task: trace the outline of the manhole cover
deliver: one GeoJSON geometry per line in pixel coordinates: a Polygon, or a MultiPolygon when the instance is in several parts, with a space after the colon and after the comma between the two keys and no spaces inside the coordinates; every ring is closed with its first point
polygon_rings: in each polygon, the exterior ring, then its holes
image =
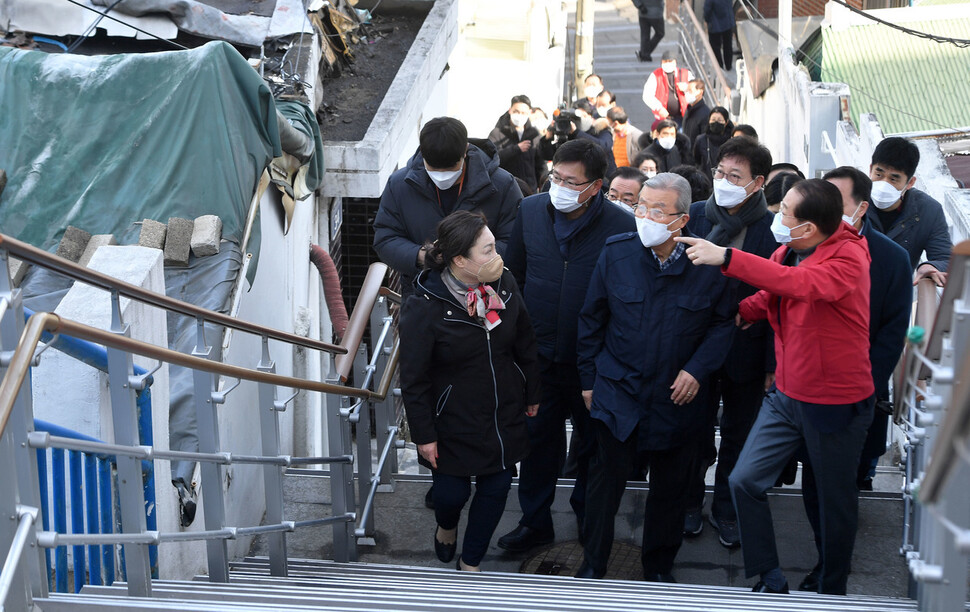
{"type": "MultiPolygon", "coordinates": [[[[578,541],[568,541],[545,548],[523,562],[518,573],[545,575],[553,575],[574,576],[583,562],[583,549],[578,541]]],[[[642,580],[641,547],[614,541],[605,579],[642,580]]]]}

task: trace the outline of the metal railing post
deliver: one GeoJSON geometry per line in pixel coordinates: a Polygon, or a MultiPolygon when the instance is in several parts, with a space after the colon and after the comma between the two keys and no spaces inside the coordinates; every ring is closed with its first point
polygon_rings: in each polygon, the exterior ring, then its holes
{"type": "MultiPolygon", "coordinates": [[[[215,375],[201,370],[193,370],[194,391],[199,445],[199,450],[204,453],[220,453],[218,412],[212,397],[215,375]]],[[[221,530],[225,525],[225,510],[222,465],[203,461],[200,466],[205,530],[221,530]]],[[[206,540],[209,581],[225,583],[229,582],[228,552],[226,539],[206,540]]],[[[197,325],[197,345],[192,354],[197,357],[212,359],[212,348],[206,344],[204,334],[204,322],[200,319],[197,325]]]]}
{"type": "MultiPolygon", "coordinates": [[[[261,447],[263,456],[278,456],[280,452],[280,438],[278,414],[276,404],[276,386],[269,383],[258,383],[259,391],[258,408],[259,412],[261,447]]],[[[265,520],[266,524],[282,524],[284,511],[283,490],[283,467],[278,465],[263,465],[263,470],[265,502],[266,506],[265,520]]],[[[288,576],[286,536],[283,532],[266,533],[271,576],[288,576]]],[[[269,354],[268,338],[264,337],[262,341],[262,358],[256,370],[263,372],[276,373],[276,367],[269,354]]]]}
{"type": "MultiPolygon", "coordinates": [[[[369,494],[373,475],[373,454],[371,448],[371,434],[372,426],[371,411],[372,403],[366,400],[362,400],[357,412],[358,419],[356,425],[357,472],[356,476],[357,488],[357,497],[362,508],[369,494]]],[[[367,354],[368,344],[362,342],[359,347],[355,356],[353,366],[355,386],[361,385],[367,375],[367,371],[369,359],[367,354]]],[[[357,539],[357,545],[375,546],[373,513],[364,518],[364,524],[360,526],[364,529],[365,537],[357,539]]],[[[372,384],[368,386],[373,386],[374,377],[371,377],[372,384]]]]}
{"type": "MultiPolygon", "coordinates": [[[[349,429],[349,425],[341,415],[342,397],[333,393],[325,395],[325,402],[329,456],[336,456],[352,454],[352,449],[345,445],[344,429],[349,429]]],[[[353,476],[353,466],[349,464],[330,464],[330,482],[333,516],[345,516],[352,512],[353,504],[352,500],[353,494],[352,482],[353,476]]],[[[350,521],[342,522],[333,522],[333,560],[339,562],[345,562],[356,560],[356,541],[352,530],[354,526],[350,521]]],[[[340,384],[339,374],[332,370],[326,381],[333,384],[340,384]]]]}
{"type": "MultiPolygon", "coordinates": [[[[129,382],[134,373],[132,354],[128,351],[107,347],[108,373],[114,440],[116,444],[139,446],[135,392],[129,382]]],[[[124,533],[142,533],[146,532],[145,502],[141,461],[130,457],[118,456],[117,460],[118,480],[122,528],[124,533]]],[[[148,544],[124,544],[126,574],[129,596],[149,597],[151,593],[151,569],[148,544]]],[[[112,292],[112,333],[130,338],[130,327],[123,323],[120,307],[120,298],[117,292],[112,292]]]]}
{"type": "MultiPolygon", "coordinates": [[[[378,353],[373,381],[382,381],[387,368],[389,354],[393,345],[393,333],[384,334],[384,343],[380,345],[381,330],[384,325],[390,325],[392,321],[389,310],[389,298],[381,296],[371,314],[371,327],[372,345],[378,353]]],[[[392,394],[388,393],[384,400],[375,404],[375,435],[378,449],[384,448],[391,430],[392,423],[396,425],[393,407],[394,403],[392,394]]],[[[392,450],[378,476],[380,483],[378,492],[394,492],[393,473],[397,472],[397,450],[392,450]]]]}
{"type": "MultiPolygon", "coordinates": [[[[19,392],[6,429],[13,437],[14,462],[6,465],[15,465],[18,497],[22,505],[41,508],[40,490],[35,486],[39,479],[36,453],[26,446],[27,435],[33,430],[33,411],[29,371],[27,377],[19,392]]],[[[0,248],[0,300],[6,300],[6,308],[0,318],[0,351],[15,351],[24,330],[24,315],[21,290],[12,286],[8,272],[8,254],[0,248]]],[[[26,554],[30,589],[33,597],[44,597],[48,594],[47,563],[45,553],[33,544],[34,534],[33,529],[30,534],[32,550],[26,554]]],[[[0,380],[6,374],[6,367],[0,365],[0,380]]],[[[9,489],[0,488],[1,492],[9,489]]]]}
{"type": "MultiPolygon", "coordinates": [[[[0,437],[0,466],[4,466],[0,471],[0,491],[5,491],[0,497],[0,556],[6,556],[14,553],[13,546],[19,522],[18,512],[17,475],[11,467],[16,464],[14,456],[14,442],[12,433],[8,431],[0,437]]],[[[9,583],[10,591],[6,595],[6,600],[0,598],[0,608],[15,610],[28,610],[30,601],[28,586],[25,579],[27,574],[24,559],[6,559],[3,566],[6,570],[8,565],[16,568],[9,583]]],[[[0,596],[4,595],[0,590],[0,596]]]]}

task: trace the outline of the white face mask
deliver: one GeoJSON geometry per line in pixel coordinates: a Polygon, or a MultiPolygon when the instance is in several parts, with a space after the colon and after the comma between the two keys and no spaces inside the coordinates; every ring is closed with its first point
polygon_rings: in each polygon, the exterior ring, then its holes
{"type": "Polygon", "coordinates": [[[881,210],[885,210],[897,202],[902,196],[902,191],[895,188],[889,183],[885,181],[876,181],[872,183],[871,198],[875,206],[881,210]]]}
{"type": "Polygon", "coordinates": [[[861,201],[859,204],[851,215],[842,215],[842,220],[852,226],[854,226],[856,219],[856,215],[861,207],[862,203],[861,201]]]}
{"type": "Polygon", "coordinates": [[[673,73],[676,69],[676,64],[673,62],[662,62],[661,67],[664,73],[668,74],[673,73]]]}
{"type": "Polygon", "coordinates": [[[647,178],[650,179],[656,176],[657,175],[657,171],[646,171],[644,173],[647,178]]]}
{"type": "Polygon", "coordinates": [[[580,130],[585,132],[589,130],[593,124],[593,119],[589,116],[585,115],[580,118],[580,130]]]}
{"type": "Polygon", "coordinates": [[[638,234],[643,246],[649,248],[665,243],[671,237],[672,233],[669,229],[669,224],[661,224],[650,219],[637,217],[635,220],[638,234]]]}
{"type": "Polygon", "coordinates": [[[587,85],[584,89],[584,93],[587,98],[593,98],[599,95],[603,91],[603,87],[600,85],[587,85]]]}
{"type": "Polygon", "coordinates": [[[607,114],[611,107],[609,106],[597,106],[597,113],[598,113],[600,117],[607,117],[607,114]]]}
{"type": "Polygon", "coordinates": [[[516,127],[521,127],[525,125],[528,120],[528,116],[523,114],[513,113],[510,116],[510,120],[512,124],[516,127]]]}
{"type": "Polygon", "coordinates": [[[430,178],[439,189],[444,190],[451,188],[458,180],[462,173],[463,169],[463,159],[461,165],[457,170],[451,171],[433,171],[426,168],[426,170],[430,178]]]}
{"type": "Polygon", "coordinates": [[[676,141],[676,137],[661,137],[657,139],[657,140],[660,145],[663,149],[668,150],[672,149],[676,141]]]}
{"type": "Polygon", "coordinates": [[[685,93],[685,100],[688,104],[692,104],[697,101],[698,97],[696,94],[690,92],[686,92],[688,93],[685,93]]]}
{"type": "Polygon", "coordinates": [[[791,231],[808,224],[810,222],[805,222],[792,228],[785,226],[782,221],[784,217],[780,211],[776,213],[774,218],[770,227],[776,241],[781,244],[788,244],[792,241],[791,231]]]}
{"type": "Polygon", "coordinates": [[[549,192],[552,203],[555,209],[563,213],[569,213],[575,211],[582,205],[578,199],[592,184],[580,191],[574,190],[551,182],[549,192]]]}
{"type": "Polygon", "coordinates": [[[739,186],[731,183],[725,178],[713,180],[715,199],[716,204],[724,208],[729,209],[739,205],[748,197],[746,188],[754,179],[745,186],[739,186]]]}

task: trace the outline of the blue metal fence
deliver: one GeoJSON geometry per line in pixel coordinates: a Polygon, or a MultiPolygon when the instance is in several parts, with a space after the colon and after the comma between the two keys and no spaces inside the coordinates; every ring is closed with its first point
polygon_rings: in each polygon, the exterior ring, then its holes
{"type": "MultiPolygon", "coordinates": [[[[65,467],[65,450],[50,449],[51,483],[48,482],[48,452],[37,450],[38,468],[40,479],[42,520],[44,530],[50,530],[51,517],[57,533],[68,533],[66,498],[71,498],[70,533],[111,533],[120,529],[120,514],[114,511],[117,503],[113,485],[115,457],[69,450],[65,467]]],[[[73,546],[73,591],[78,592],[84,584],[112,584],[115,579],[115,564],[114,547],[110,545],[73,546]]],[[[66,336],[54,337],[46,333],[42,341],[53,342],[52,347],[100,371],[107,372],[107,351],[99,345],[66,336]]],[[[140,445],[153,446],[151,392],[152,378],[144,368],[134,366],[134,375],[145,377],[145,388],[135,391],[140,445]]],[[[67,593],[69,572],[66,546],[55,549],[52,569],[50,550],[46,551],[50,589],[67,593]]],[[[146,526],[149,531],[157,530],[153,461],[142,461],[145,500],[146,526]]],[[[51,423],[35,420],[33,429],[66,438],[101,442],[97,439],[51,423]]],[[[153,579],[158,577],[157,547],[151,545],[149,553],[153,579]]],[[[34,313],[25,307],[25,319],[34,313]]],[[[122,556],[121,571],[124,579],[124,565],[122,556]]]]}

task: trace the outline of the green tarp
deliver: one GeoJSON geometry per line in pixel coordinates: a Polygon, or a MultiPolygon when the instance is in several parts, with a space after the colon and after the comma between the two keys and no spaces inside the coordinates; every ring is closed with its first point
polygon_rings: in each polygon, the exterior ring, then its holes
{"type": "MultiPolygon", "coordinates": [[[[69,224],[95,234],[113,234],[121,244],[137,243],[141,220],[147,218],[166,223],[170,217],[194,218],[204,214],[218,215],[223,221],[223,237],[238,243],[242,238],[247,212],[263,168],[281,152],[274,100],[266,84],[239,53],[226,42],[213,42],[189,51],[85,57],[0,47],[0,167],[8,173],[8,185],[0,197],[0,231],[36,246],[51,250],[69,224]]],[[[258,246],[258,222],[248,250],[255,253],[258,246]]]]}

